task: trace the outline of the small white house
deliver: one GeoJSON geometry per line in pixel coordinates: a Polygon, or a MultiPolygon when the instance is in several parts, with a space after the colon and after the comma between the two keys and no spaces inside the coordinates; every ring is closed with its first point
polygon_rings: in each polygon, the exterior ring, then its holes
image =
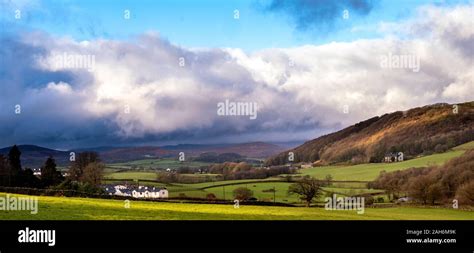
{"type": "Polygon", "coordinates": [[[166,189],[160,189],[159,193],[161,198],[168,198],[168,190],[166,189]]]}
{"type": "Polygon", "coordinates": [[[33,175],[37,176],[41,176],[41,168],[34,168],[33,170],[32,168],[33,174],[33,175]]]}
{"type": "Polygon", "coordinates": [[[124,185],[115,185],[114,188],[117,189],[121,190],[128,189],[128,187],[124,185]]]}
{"type": "Polygon", "coordinates": [[[144,186],[146,187],[139,187],[139,188],[132,191],[132,197],[137,198],[150,198],[154,199],[161,198],[168,198],[168,190],[165,188],[162,189],[153,187],[148,187],[144,186]]]}
{"type": "Polygon", "coordinates": [[[168,190],[165,188],[160,188],[144,186],[134,187],[130,187],[123,185],[105,185],[104,187],[106,192],[110,195],[123,196],[137,198],[147,198],[151,199],[168,198],[168,190]]]}

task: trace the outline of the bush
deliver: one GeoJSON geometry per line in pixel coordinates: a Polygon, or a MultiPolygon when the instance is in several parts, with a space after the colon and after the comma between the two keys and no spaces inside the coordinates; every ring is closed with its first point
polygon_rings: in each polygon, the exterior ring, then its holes
{"type": "Polygon", "coordinates": [[[100,194],[104,193],[103,189],[94,185],[90,183],[79,183],[78,190],[81,192],[88,194],[100,194]]]}
{"type": "Polygon", "coordinates": [[[208,193],[206,196],[206,199],[210,201],[215,201],[217,199],[216,195],[212,193],[208,193]]]}
{"type": "Polygon", "coordinates": [[[366,195],[362,195],[362,196],[364,199],[364,204],[368,206],[369,206],[373,205],[374,201],[374,199],[371,195],[367,194],[366,195]]]}
{"type": "Polygon", "coordinates": [[[438,144],[435,146],[435,150],[433,150],[437,153],[442,153],[447,151],[448,149],[447,145],[442,144],[438,144]]]}

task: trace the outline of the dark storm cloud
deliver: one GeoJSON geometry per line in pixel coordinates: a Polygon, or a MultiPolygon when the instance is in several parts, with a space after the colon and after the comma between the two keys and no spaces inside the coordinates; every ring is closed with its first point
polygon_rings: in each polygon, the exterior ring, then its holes
{"type": "Polygon", "coordinates": [[[50,89],[57,86],[51,84],[81,84],[78,78],[71,71],[53,71],[42,68],[38,65],[38,59],[47,56],[48,50],[42,45],[35,45],[35,43],[27,43],[19,37],[8,34],[0,37],[0,90],[0,145],[5,146],[17,143],[47,145],[61,143],[61,144],[72,143],[86,138],[91,141],[106,137],[109,131],[105,126],[104,120],[92,120],[81,112],[81,109],[76,106],[80,96],[72,94],[61,94],[50,89]],[[21,113],[16,115],[15,110],[17,105],[21,106],[21,113]]]}
{"type": "Polygon", "coordinates": [[[334,27],[337,21],[342,19],[344,10],[348,10],[350,15],[356,14],[359,15],[368,15],[374,7],[375,3],[379,0],[273,0],[265,9],[272,12],[281,12],[290,16],[293,20],[297,29],[302,30],[314,29],[319,30],[326,30],[334,27]]]}
{"type": "MultiPolygon", "coordinates": [[[[205,143],[265,140],[267,134],[276,133],[284,140],[300,135],[283,135],[288,129],[297,131],[314,128],[317,122],[298,122],[295,111],[293,94],[278,92],[272,89],[262,89],[245,66],[236,63],[236,59],[227,52],[219,49],[192,51],[177,47],[154,35],[143,35],[134,43],[107,41],[90,47],[71,41],[55,40],[48,35],[40,33],[28,33],[23,36],[2,36],[0,52],[2,56],[0,77],[2,92],[0,96],[0,147],[15,144],[33,144],[51,147],[70,148],[89,146],[170,143],[205,143]],[[101,71],[91,73],[77,69],[61,70],[48,65],[46,60],[61,52],[94,54],[97,58],[97,65],[113,74],[101,82],[101,71]],[[229,117],[217,117],[216,104],[225,100],[258,102],[262,105],[259,100],[271,95],[282,109],[272,106],[260,109],[257,120],[249,120],[249,116],[229,117]],[[108,97],[118,84],[107,86],[107,79],[121,73],[127,81],[124,85],[131,91],[124,97],[108,97]],[[122,113],[123,104],[131,101],[132,111],[129,118],[122,113]],[[186,71],[177,64],[179,57],[184,57],[188,67],[186,71]],[[113,90],[106,90],[104,99],[98,95],[103,85],[113,90]],[[193,90],[171,88],[177,85],[185,85],[193,90]],[[21,114],[15,114],[15,105],[21,105],[21,114]],[[264,122],[281,121],[265,128],[264,122]],[[283,117],[298,124],[286,122],[283,117]],[[146,88],[146,93],[138,90],[146,88]],[[168,79],[175,80],[169,84],[168,79]]],[[[113,79],[119,82],[123,79],[113,79]]]]}
{"type": "Polygon", "coordinates": [[[9,85],[8,88],[2,91],[7,93],[15,89],[28,87],[37,88],[48,82],[57,82],[59,81],[70,82],[73,78],[72,74],[66,71],[58,71],[54,72],[41,69],[34,64],[38,57],[44,56],[47,52],[45,48],[24,43],[12,36],[2,36],[0,39],[1,48],[0,46],[0,81],[4,84],[13,83],[16,85],[9,85]]]}

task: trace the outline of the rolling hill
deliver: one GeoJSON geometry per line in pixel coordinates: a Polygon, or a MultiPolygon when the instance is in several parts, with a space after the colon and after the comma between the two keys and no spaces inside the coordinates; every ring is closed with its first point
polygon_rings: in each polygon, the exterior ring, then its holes
{"type": "Polygon", "coordinates": [[[373,162],[381,162],[387,152],[403,152],[405,158],[411,158],[421,155],[443,152],[455,146],[474,140],[474,102],[468,102],[457,105],[457,112],[452,105],[444,103],[415,108],[403,112],[399,111],[372,118],[353,125],[334,133],[328,134],[307,142],[302,145],[270,158],[266,161],[267,165],[278,165],[288,163],[288,152],[294,152],[295,156],[294,162],[314,162],[319,161],[320,164],[351,163],[355,164],[373,162]]]}
{"type": "Polygon", "coordinates": [[[195,157],[205,153],[225,154],[229,154],[231,153],[250,158],[266,158],[275,155],[284,150],[284,148],[274,144],[259,142],[253,142],[251,143],[225,144],[206,145],[186,144],[182,144],[171,146],[163,146],[159,147],[155,146],[135,147],[109,148],[99,151],[101,158],[108,163],[119,162],[124,162],[144,159],[148,159],[168,157],[177,157],[180,152],[184,152],[187,157],[195,157]]]}
{"type": "Polygon", "coordinates": [[[177,151],[182,151],[192,156],[197,156],[204,153],[213,153],[220,154],[231,153],[238,154],[245,157],[254,158],[266,158],[277,154],[286,149],[276,144],[261,142],[252,142],[250,143],[227,144],[207,145],[186,145],[166,146],[162,147],[163,149],[177,151]]]}
{"type": "MultiPolygon", "coordinates": [[[[120,163],[148,159],[152,159],[172,157],[176,158],[179,152],[185,152],[187,157],[195,157],[205,153],[228,154],[232,153],[237,154],[243,157],[254,158],[266,158],[270,156],[275,155],[284,150],[284,148],[278,145],[261,142],[255,142],[251,143],[225,144],[204,145],[183,144],[172,146],[165,146],[161,147],[157,146],[116,147],[103,147],[81,148],[73,149],[69,151],[62,151],[34,145],[17,145],[22,153],[21,159],[23,167],[36,168],[41,167],[47,158],[47,157],[52,156],[56,159],[56,163],[60,166],[68,166],[70,153],[72,151],[77,153],[89,151],[99,153],[101,160],[107,163],[120,163]]],[[[11,147],[0,148],[0,154],[7,155],[11,147]]]]}
{"type": "Polygon", "coordinates": [[[136,160],[157,158],[168,157],[175,155],[175,152],[168,151],[163,149],[159,147],[149,146],[143,147],[130,147],[110,149],[105,151],[99,152],[99,154],[102,160],[108,163],[120,162],[124,162],[136,160]]]}
{"type": "MultiPolygon", "coordinates": [[[[70,151],[61,151],[47,148],[34,145],[18,145],[19,150],[22,152],[21,159],[22,165],[25,169],[25,167],[34,168],[41,167],[49,156],[53,156],[55,158],[57,165],[65,165],[69,163],[70,151]]],[[[0,148],[0,155],[8,155],[9,151],[10,151],[11,147],[0,148]]]]}

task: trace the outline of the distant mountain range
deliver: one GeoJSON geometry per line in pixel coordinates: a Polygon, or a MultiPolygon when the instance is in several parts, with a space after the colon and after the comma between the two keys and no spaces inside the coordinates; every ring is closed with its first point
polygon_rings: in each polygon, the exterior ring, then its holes
{"type": "MultiPolygon", "coordinates": [[[[57,164],[61,166],[65,166],[69,164],[70,152],[74,151],[76,153],[88,151],[98,152],[103,161],[109,163],[124,162],[145,159],[177,157],[180,152],[184,152],[187,157],[199,156],[204,153],[215,153],[220,154],[229,153],[233,153],[250,158],[266,158],[279,153],[287,148],[273,144],[261,142],[254,142],[252,143],[203,145],[191,144],[185,144],[162,146],[163,147],[153,146],[125,147],[99,147],[75,149],[68,151],[61,151],[33,145],[17,145],[22,153],[21,157],[23,166],[32,168],[41,167],[48,156],[53,156],[56,160],[57,164]]],[[[11,147],[0,148],[0,154],[7,155],[11,147]]]]}
{"type": "Polygon", "coordinates": [[[254,158],[266,158],[273,155],[277,154],[282,151],[286,149],[285,147],[278,145],[262,142],[253,142],[249,143],[231,144],[207,145],[187,145],[165,146],[161,148],[171,151],[184,152],[192,156],[196,156],[205,153],[215,153],[219,154],[228,153],[233,153],[238,154],[245,157],[254,158]]]}
{"type": "Polygon", "coordinates": [[[293,149],[288,150],[268,159],[266,165],[277,165],[289,163],[289,151],[294,153],[294,162],[317,162],[320,164],[380,162],[388,152],[403,152],[406,158],[437,152],[443,152],[452,147],[474,140],[474,102],[467,102],[462,104],[452,105],[444,103],[415,108],[405,111],[394,112],[371,118],[331,134],[325,135],[305,143],[293,149]]]}
{"type": "MultiPolygon", "coordinates": [[[[23,167],[36,168],[42,166],[47,158],[47,157],[52,156],[55,158],[57,164],[61,165],[65,165],[69,162],[70,152],[68,151],[61,151],[47,148],[34,145],[18,145],[19,148],[22,154],[21,157],[22,165],[23,167]]],[[[7,155],[11,148],[11,147],[0,148],[0,155],[7,155]]]]}

